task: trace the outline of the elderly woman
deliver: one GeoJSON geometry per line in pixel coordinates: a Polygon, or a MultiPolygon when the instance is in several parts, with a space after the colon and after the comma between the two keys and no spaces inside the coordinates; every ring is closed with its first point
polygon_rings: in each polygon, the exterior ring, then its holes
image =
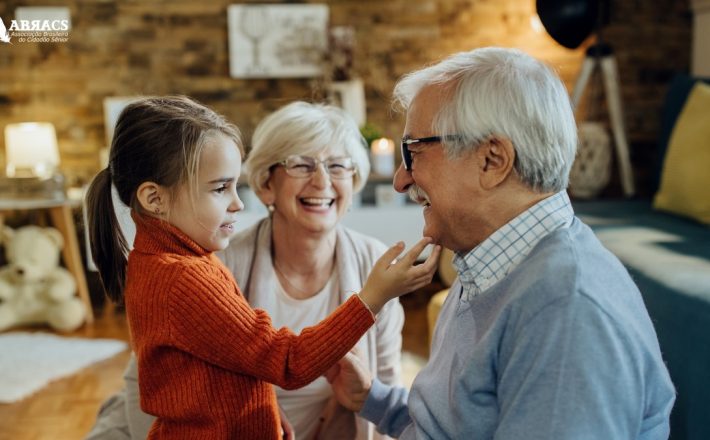
{"type": "MultiPolygon", "coordinates": [[[[233,274],[253,307],[265,309],[271,317],[275,327],[288,327],[297,332],[320,321],[351,295],[361,289],[371,268],[386,247],[376,240],[341,226],[339,222],[351,205],[353,194],[362,189],[369,173],[369,164],[363,140],[354,121],[340,109],[332,106],[295,102],[284,107],[264,119],[254,133],[251,151],[245,164],[251,187],[270,212],[269,217],[235,236],[226,250],[220,256],[233,274]]],[[[381,437],[374,430],[374,426],[337,404],[326,378],[320,378],[304,388],[288,391],[275,387],[278,401],[298,439],[371,439],[381,437]]],[[[378,316],[377,323],[357,344],[356,352],[383,383],[396,384],[399,380],[403,309],[397,300],[388,303],[378,316]]],[[[89,439],[124,438],[145,438],[153,419],[140,411],[136,367],[132,359],[126,372],[126,389],[104,405],[89,439]]]]}

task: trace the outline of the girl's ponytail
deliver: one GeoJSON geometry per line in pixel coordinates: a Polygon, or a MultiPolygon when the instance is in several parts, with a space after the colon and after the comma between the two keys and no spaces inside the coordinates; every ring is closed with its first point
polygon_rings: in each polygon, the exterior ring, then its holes
{"type": "Polygon", "coordinates": [[[112,182],[109,167],[98,173],[91,183],[86,197],[90,245],[93,261],[98,269],[102,284],[109,298],[117,304],[123,303],[123,293],[125,282],[128,246],[118,223],[112,200],[112,182]]]}

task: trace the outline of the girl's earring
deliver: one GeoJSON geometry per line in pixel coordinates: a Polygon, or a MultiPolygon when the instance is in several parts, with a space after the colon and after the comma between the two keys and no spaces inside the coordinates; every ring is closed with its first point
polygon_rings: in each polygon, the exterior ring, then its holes
{"type": "Polygon", "coordinates": [[[158,207],[156,207],[154,211],[154,212],[156,215],[160,215],[161,213],[160,208],[158,207]]]}
{"type": "Polygon", "coordinates": [[[269,213],[273,213],[275,211],[275,207],[274,204],[271,204],[267,205],[267,208],[269,213]]]}

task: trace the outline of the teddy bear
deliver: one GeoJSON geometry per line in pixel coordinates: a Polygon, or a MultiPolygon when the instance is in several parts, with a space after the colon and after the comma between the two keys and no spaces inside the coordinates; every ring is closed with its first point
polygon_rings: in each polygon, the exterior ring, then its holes
{"type": "Polygon", "coordinates": [[[6,258],[9,264],[0,268],[0,331],[16,326],[31,324],[49,324],[53,329],[66,332],[77,329],[85,320],[87,311],[82,301],[76,297],[76,283],[70,272],[59,266],[60,252],[64,244],[62,235],[57,229],[34,226],[25,226],[14,230],[6,226],[0,232],[0,240],[4,245],[6,258]]]}

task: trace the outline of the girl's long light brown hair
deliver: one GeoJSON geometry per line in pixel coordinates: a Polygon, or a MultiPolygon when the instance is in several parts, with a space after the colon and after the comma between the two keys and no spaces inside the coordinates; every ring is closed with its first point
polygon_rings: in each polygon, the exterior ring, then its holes
{"type": "Polygon", "coordinates": [[[117,303],[122,303],[125,282],[128,245],[119,225],[112,201],[112,185],[116,189],[119,199],[138,213],[142,212],[135,193],[142,183],[150,181],[172,190],[180,184],[186,184],[189,189],[195,188],[200,155],[204,146],[214,135],[221,134],[233,140],[243,154],[243,149],[238,128],[224,118],[208,108],[184,96],[145,97],[128,105],[119,116],[111,144],[108,167],[97,174],[90,185],[87,196],[89,238],[93,260],[98,269],[103,287],[110,299],[117,303]]]}

